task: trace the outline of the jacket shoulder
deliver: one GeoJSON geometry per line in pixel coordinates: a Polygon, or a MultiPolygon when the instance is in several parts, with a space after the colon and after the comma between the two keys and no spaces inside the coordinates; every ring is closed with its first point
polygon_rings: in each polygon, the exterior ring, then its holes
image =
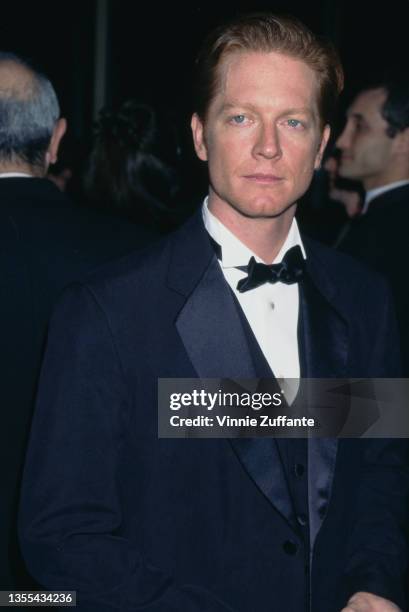
{"type": "Polygon", "coordinates": [[[162,238],[149,245],[144,248],[133,251],[121,257],[100,266],[90,273],[83,277],[82,281],[92,289],[98,292],[111,284],[117,284],[126,283],[132,281],[143,281],[146,276],[157,274],[166,262],[167,254],[169,250],[169,242],[167,238],[162,238]]]}

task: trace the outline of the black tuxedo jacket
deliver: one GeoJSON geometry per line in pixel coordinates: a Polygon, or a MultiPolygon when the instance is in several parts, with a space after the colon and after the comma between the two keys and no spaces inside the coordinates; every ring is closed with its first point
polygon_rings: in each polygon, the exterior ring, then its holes
{"type": "Polygon", "coordinates": [[[407,280],[409,257],[407,248],[409,229],[409,185],[394,188],[380,195],[370,202],[368,212],[352,222],[350,230],[340,245],[340,250],[360,259],[385,276],[389,281],[395,301],[401,344],[404,375],[409,377],[409,286],[407,280]]]}
{"type": "Polygon", "coordinates": [[[134,226],[130,227],[110,217],[76,208],[49,180],[36,178],[0,178],[0,370],[1,382],[0,479],[1,496],[0,511],[0,589],[10,589],[28,585],[18,552],[16,530],[17,497],[28,427],[31,416],[46,329],[53,304],[65,286],[103,263],[146,244],[145,235],[134,226]]]}
{"type": "MultiPolygon", "coordinates": [[[[66,292],[53,317],[25,471],[20,520],[22,546],[29,568],[38,581],[48,589],[77,589],[80,608],[87,611],[214,612],[218,611],[339,612],[353,592],[367,590],[403,604],[402,584],[406,563],[406,546],[402,530],[406,512],[408,484],[406,445],[398,441],[327,439],[308,442],[308,466],[294,465],[297,478],[308,478],[311,552],[297,522],[276,440],[157,439],[157,377],[253,377],[257,375],[239,312],[212,249],[199,213],[178,231],[142,256],[128,257],[66,292]]],[[[312,377],[397,376],[396,335],[388,293],[382,282],[344,257],[308,242],[308,279],[300,290],[300,342],[304,375],[312,377]]]]}

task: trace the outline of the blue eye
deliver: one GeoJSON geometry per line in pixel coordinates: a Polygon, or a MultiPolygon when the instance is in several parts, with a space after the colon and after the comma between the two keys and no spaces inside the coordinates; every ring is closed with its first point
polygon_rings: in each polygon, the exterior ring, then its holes
{"type": "Polygon", "coordinates": [[[300,121],[295,119],[289,119],[287,122],[290,127],[292,127],[296,128],[302,125],[300,121]]]}
{"type": "Polygon", "coordinates": [[[243,115],[237,115],[232,117],[232,121],[237,124],[243,124],[245,120],[245,116],[243,115]]]}

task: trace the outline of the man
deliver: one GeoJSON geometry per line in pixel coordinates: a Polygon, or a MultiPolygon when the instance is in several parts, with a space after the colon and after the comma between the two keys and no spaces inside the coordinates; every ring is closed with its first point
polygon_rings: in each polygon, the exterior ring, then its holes
{"type": "Polygon", "coordinates": [[[0,355],[2,406],[0,447],[1,451],[0,558],[0,588],[6,589],[29,584],[18,553],[16,531],[17,497],[28,426],[30,420],[46,328],[53,303],[65,285],[103,262],[133,250],[144,237],[138,232],[114,220],[78,210],[45,176],[49,167],[56,161],[60,143],[66,129],[66,120],[61,118],[56,94],[49,80],[12,53],[0,53],[0,326],[1,348],[0,355]]]}
{"type": "Polygon", "coordinates": [[[396,301],[405,376],[409,374],[409,292],[406,280],[407,261],[406,246],[409,227],[409,87],[406,82],[394,82],[377,84],[362,91],[353,101],[348,111],[346,125],[337,142],[341,155],[339,169],[340,176],[360,181],[366,192],[362,212],[352,223],[350,229],[340,245],[340,249],[363,260],[388,278],[396,301]]]}
{"type": "Polygon", "coordinates": [[[77,589],[80,610],[215,611],[285,610],[290,612],[395,611],[405,606],[401,578],[406,562],[405,545],[400,526],[405,514],[408,485],[404,448],[388,441],[220,439],[157,439],[157,378],[279,377],[390,376],[398,375],[390,301],[382,282],[329,250],[302,242],[294,218],[296,201],[308,187],[314,168],[318,166],[329,134],[328,120],[343,78],[335,55],[296,20],[264,14],[245,16],[212,33],[198,59],[197,107],[191,123],[196,153],[209,164],[209,196],[201,210],[186,225],[143,257],[132,257],[66,293],[53,319],[26,467],[20,519],[22,541],[28,566],[40,583],[48,588],[77,589]],[[305,250],[307,271],[300,284],[255,284],[247,265],[251,256],[257,259],[256,271],[265,274],[262,262],[280,262],[291,247],[293,254],[305,250]],[[383,298],[365,318],[361,310],[376,294],[383,298]]]}

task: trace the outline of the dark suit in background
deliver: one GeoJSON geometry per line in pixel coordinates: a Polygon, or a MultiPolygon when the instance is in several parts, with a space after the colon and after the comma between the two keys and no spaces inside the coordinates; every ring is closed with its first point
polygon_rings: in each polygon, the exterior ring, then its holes
{"type": "Polygon", "coordinates": [[[401,343],[404,375],[409,377],[409,288],[408,279],[409,257],[408,249],[409,231],[409,185],[394,188],[376,197],[370,202],[368,210],[365,214],[353,220],[350,230],[339,246],[340,250],[362,260],[381,273],[387,278],[391,286],[396,305],[401,343]]]}
{"type": "Polygon", "coordinates": [[[37,178],[0,178],[0,339],[1,402],[0,479],[1,496],[0,513],[0,588],[5,589],[27,584],[16,543],[15,527],[18,489],[25,446],[48,319],[54,302],[64,286],[102,263],[142,246],[149,241],[150,235],[136,226],[131,226],[108,216],[78,209],[48,180],[37,178]]]}
{"type": "MultiPolygon", "coordinates": [[[[37,580],[48,589],[77,589],[80,610],[100,612],[145,610],[151,612],[284,612],[339,612],[353,593],[361,590],[384,596],[405,608],[402,578],[407,561],[406,546],[401,528],[407,508],[408,490],[406,442],[382,440],[322,440],[310,441],[170,439],[157,438],[157,377],[254,377],[266,374],[268,368],[222,274],[199,214],[143,257],[131,255],[91,279],[68,290],[53,317],[26,466],[20,515],[22,545],[28,566],[37,580]]],[[[302,375],[312,377],[399,376],[394,322],[389,295],[381,280],[346,258],[313,243],[306,243],[308,272],[300,287],[299,347],[302,375]]]]}

